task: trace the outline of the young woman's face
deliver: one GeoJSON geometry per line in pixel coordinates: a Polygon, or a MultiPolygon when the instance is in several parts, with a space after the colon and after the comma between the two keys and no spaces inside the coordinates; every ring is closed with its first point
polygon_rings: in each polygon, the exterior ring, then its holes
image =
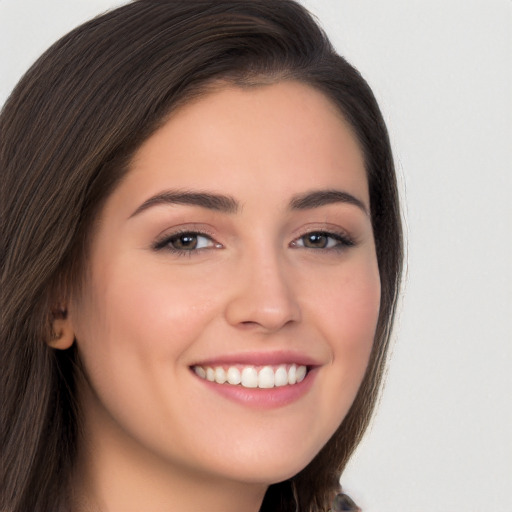
{"type": "Polygon", "coordinates": [[[287,82],[246,89],[225,87],[179,109],[137,152],[130,171],[105,204],[93,238],[86,287],[70,306],[70,317],[91,388],[83,389],[87,436],[96,440],[109,437],[143,459],[201,475],[214,475],[243,482],[270,483],[288,478],[303,468],[329,439],[349,409],[365,372],[374,336],[380,301],[380,283],[369,211],[369,196],[362,155],[355,138],[333,105],[320,92],[299,83],[287,82]]]}

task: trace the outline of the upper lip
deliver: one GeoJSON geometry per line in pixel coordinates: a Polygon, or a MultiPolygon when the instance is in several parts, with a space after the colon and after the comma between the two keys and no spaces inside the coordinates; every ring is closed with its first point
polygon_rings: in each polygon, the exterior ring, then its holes
{"type": "Polygon", "coordinates": [[[306,354],[292,351],[281,351],[263,352],[253,352],[233,353],[217,356],[199,361],[190,366],[217,366],[235,364],[258,366],[288,364],[294,364],[313,367],[321,364],[318,360],[306,354]]]}

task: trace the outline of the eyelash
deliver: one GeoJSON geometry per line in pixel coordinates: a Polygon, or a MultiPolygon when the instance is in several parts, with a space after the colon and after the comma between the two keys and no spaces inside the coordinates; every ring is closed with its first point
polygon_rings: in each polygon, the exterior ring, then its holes
{"type": "Polygon", "coordinates": [[[165,236],[161,239],[156,241],[153,245],[153,249],[157,251],[162,250],[166,250],[178,256],[191,256],[195,253],[205,249],[218,248],[222,248],[222,245],[215,242],[211,235],[207,233],[195,230],[181,230],[165,236]],[[200,237],[207,238],[212,245],[211,247],[201,247],[197,249],[194,248],[190,249],[180,249],[172,247],[171,243],[176,242],[180,237],[184,237],[188,236],[196,239],[200,237]]]}
{"type": "Polygon", "coordinates": [[[343,251],[356,245],[354,240],[345,233],[341,233],[322,230],[313,230],[302,235],[290,244],[293,248],[302,248],[315,251],[321,250],[324,251],[343,251]],[[314,247],[298,246],[296,242],[313,236],[320,236],[335,241],[335,245],[328,247],[314,247]]]}
{"type": "MultiPolygon", "coordinates": [[[[166,250],[178,256],[190,256],[201,251],[214,248],[219,249],[224,247],[215,241],[210,234],[204,232],[191,230],[183,230],[165,236],[161,239],[156,241],[152,247],[155,251],[166,250]],[[200,237],[207,238],[212,245],[208,247],[203,247],[187,249],[181,249],[172,247],[172,243],[186,236],[196,239],[200,237]]],[[[291,242],[289,247],[296,248],[303,248],[312,251],[343,251],[356,245],[353,239],[348,236],[344,233],[339,233],[322,230],[313,230],[302,235],[291,242]],[[304,245],[298,245],[297,242],[305,239],[313,236],[318,236],[335,241],[335,245],[328,247],[307,247],[304,245]]],[[[328,244],[331,243],[328,239],[328,244]]]]}

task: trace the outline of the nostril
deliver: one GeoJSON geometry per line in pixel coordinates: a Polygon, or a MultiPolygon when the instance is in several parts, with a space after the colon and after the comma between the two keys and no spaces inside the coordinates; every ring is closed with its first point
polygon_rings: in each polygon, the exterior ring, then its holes
{"type": "Polygon", "coordinates": [[[238,297],[230,302],[226,308],[225,316],[229,324],[246,329],[253,329],[258,328],[270,331],[276,331],[291,323],[300,321],[300,312],[298,306],[290,300],[290,303],[279,306],[274,305],[270,306],[256,300],[252,300],[249,298],[238,297]]]}
{"type": "Polygon", "coordinates": [[[279,277],[277,269],[271,277],[268,272],[262,273],[254,269],[248,269],[244,279],[241,279],[237,286],[233,288],[225,306],[225,317],[230,325],[247,329],[257,328],[269,331],[276,331],[291,322],[296,322],[300,320],[301,314],[297,297],[289,285],[289,281],[279,277]]]}

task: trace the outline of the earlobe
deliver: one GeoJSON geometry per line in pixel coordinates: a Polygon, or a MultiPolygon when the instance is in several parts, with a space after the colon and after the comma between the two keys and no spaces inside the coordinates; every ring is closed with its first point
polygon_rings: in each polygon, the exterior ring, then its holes
{"type": "Polygon", "coordinates": [[[52,348],[63,350],[70,348],[74,341],[74,330],[66,307],[58,307],[51,311],[51,333],[50,338],[47,343],[52,348]]]}

